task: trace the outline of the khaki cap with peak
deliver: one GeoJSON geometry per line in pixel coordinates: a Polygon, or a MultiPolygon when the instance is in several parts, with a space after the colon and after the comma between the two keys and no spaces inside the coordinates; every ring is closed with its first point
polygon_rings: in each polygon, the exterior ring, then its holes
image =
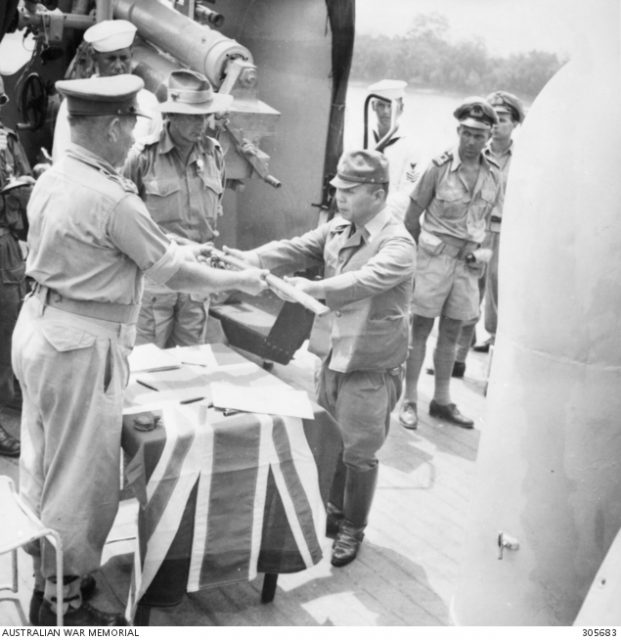
{"type": "Polygon", "coordinates": [[[360,184],[376,184],[381,185],[389,182],[389,163],[385,156],[380,152],[373,150],[354,150],[343,153],[337,165],[337,174],[330,182],[331,185],[340,189],[350,189],[355,187],[360,184]]]}
{"type": "Polygon", "coordinates": [[[87,29],[84,33],[83,40],[90,44],[95,51],[102,53],[124,49],[130,47],[133,43],[137,29],[131,22],[121,19],[116,20],[104,20],[97,23],[87,29]]]}
{"type": "Polygon", "coordinates": [[[104,77],[96,77],[57,81],[55,85],[58,91],[66,98],[68,113],[75,116],[101,116],[105,115],[130,116],[134,115],[149,118],[149,115],[139,110],[136,100],[136,95],[144,86],[142,79],[134,75],[128,74],[121,74],[116,76],[104,77]]]}

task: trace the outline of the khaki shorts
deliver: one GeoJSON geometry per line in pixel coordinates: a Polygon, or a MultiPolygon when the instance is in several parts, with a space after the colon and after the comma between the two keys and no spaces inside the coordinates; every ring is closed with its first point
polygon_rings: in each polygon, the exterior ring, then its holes
{"type": "Polygon", "coordinates": [[[480,304],[478,281],[484,270],[484,265],[468,265],[464,261],[441,252],[434,256],[425,246],[419,245],[411,312],[424,317],[433,318],[441,315],[451,319],[466,321],[478,317],[480,304]]]}

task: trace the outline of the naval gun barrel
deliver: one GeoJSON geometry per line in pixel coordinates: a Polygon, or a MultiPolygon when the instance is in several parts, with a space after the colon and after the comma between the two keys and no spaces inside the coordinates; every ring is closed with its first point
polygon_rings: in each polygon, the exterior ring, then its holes
{"type": "Polygon", "coordinates": [[[127,20],[135,24],[140,35],[154,45],[172,55],[182,63],[195,70],[204,74],[216,88],[220,86],[226,71],[226,65],[230,59],[237,58],[253,63],[253,59],[249,50],[238,43],[203,24],[199,24],[165,4],[151,0],[113,0],[114,17],[127,20]]]}

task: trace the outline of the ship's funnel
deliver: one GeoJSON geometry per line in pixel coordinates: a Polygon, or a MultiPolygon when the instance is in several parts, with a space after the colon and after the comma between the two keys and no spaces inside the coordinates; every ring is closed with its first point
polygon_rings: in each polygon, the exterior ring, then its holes
{"type": "Polygon", "coordinates": [[[599,0],[588,4],[589,18],[583,49],[555,76],[536,99],[523,126],[511,165],[503,219],[500,255],[499,329],[493,358],[486,419],[477,461],[477,481],[472,499],[472,525],[465,544],[462,568],[452,607],[455,623],[471,625],[571,625],[605,556],[621,525],[621,101],[621,72],[619,42],[619,3],[613,0],[599,0]]]}

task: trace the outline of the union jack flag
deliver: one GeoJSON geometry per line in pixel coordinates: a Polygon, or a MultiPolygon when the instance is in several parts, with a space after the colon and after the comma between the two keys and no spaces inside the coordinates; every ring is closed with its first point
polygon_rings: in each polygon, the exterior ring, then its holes
{"type": "Polygon", "coordinates": [[[126,467],[126,476],[141,503],[140,523],[126,613],[129,620],[133,620],[137,606],[163,563],[179,528],[191,492],[196,486],[196,507],[192,524],[192,543],[186,591],[196,591],[206,587],[256,577],[263,535],[268,479],[271,474],[285,513],[288,526],[293,537],[301,565],[309,569],[322,558],[321,544],[325,529],[325,512],[320,492],[316,463],[305,436],[302,421],[296,418],[258,414],[242,414],[226,419],[204,406],[171,404],[152,412],[161,416],[165,441],[151,474],[145,479],[144,449],[141,445],[126,467]]]}

